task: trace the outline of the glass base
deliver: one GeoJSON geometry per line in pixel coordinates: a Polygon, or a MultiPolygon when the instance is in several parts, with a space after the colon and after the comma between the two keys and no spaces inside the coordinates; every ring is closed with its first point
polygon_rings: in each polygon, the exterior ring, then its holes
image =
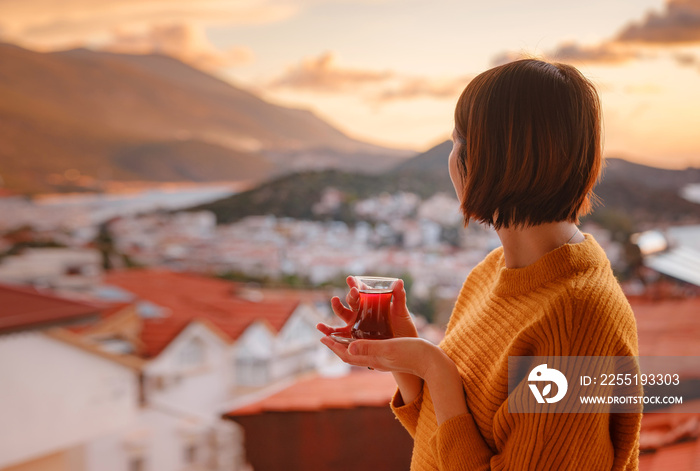
{"type": "Polygon", "coordinates": [[[351,333],[343,332],[335,332],[330,334],[330,336],[334,341],[345,344],[349,344],[355,340],[350,334],[351,333]]]}

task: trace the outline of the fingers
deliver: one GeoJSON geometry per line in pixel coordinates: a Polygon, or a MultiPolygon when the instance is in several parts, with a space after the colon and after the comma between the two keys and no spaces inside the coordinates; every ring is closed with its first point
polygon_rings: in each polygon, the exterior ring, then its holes
{"type": "Polygon", "coordinates": [[[386,366],[384,363],[385,349],[386,341],[378,340],[356,340],[349,344],[346,350],[347,358],[343,360],[357,366],[368,366],[381,371],[386,371],[386,366]]]}
{"type": "Polygon", "coordinates": [[[392,339],[387,340],[356,340],[349,345],[347,349],[347,359],[343,359],[348,363],[359,366],[366,366],[378,371],[394,371],[396,368],[392,344],[392,339]]]}
{"type": "MultiPolygon", "coordinates": [[[[370,367],[379,371],[387,371],[385,367],[381,362],[381,359],[376,356],[368,355],[351,354],[349,349],[356,343],[367,343],[367,341],[356,340],[349,345],[340,343],[335,341],[329,337],[324,337],[320,341],[331,350],[344,362],[355,366],[370,367]]],[[[361,347],[364,352],[367,347],[361,347]]],[[[373,341],[377,343],[382,341],[373,341]]]]}
{"type": "Polygon", "coordinates": [[[351,331],[352,323],[342,327],[335,327],[322,323],[318,323],[316,326],[317,330],[318,330],[325,335],[329,335],[333,333],[346,333],[351,331]]]}
{"type": "Polygon", "coordinates": [[[347,363],[351,363],[348,360],[349,355],[347,351],[348,345],[338,342],[327,336],[320,339],[321,342],[337,355],[340,359],[347,363]]]}
{"type": "Polygon", "coordinates": [[[358,289],[356,287],[352,287],[348,293],[346,297],[346,301],[351,310],[355,312],[359,310],[360,304],[360,298],[358,289]]]}
{"type": "Polygon", "coordinates": [[[331,299],[331,306],[335,314],[348,324],[354,322],[358,314],[354,311],[345,307],[337,296],[336,296],[331,299]]]}
{"type": "Polygon", "coordinates": [[[320,341],[338,356],[342,359],[347,355],[347,346],[335,341],[327,336],[320,339],[320,341]]]}
{"type": "Polygon", "coordinates": [[[365,356],[376,355],[378,352],[372,352],[371,349],[376,346],[367,341],[356,340],[348,346],[348,354],[355,356],[365,356]]]}

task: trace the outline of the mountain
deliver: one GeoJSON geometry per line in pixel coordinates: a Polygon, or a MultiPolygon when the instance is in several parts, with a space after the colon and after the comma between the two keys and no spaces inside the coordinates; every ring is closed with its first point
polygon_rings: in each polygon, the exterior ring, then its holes
{"type": "MultiPolygon", "coordinates": [[[[679,195],[679,190],[685,186],[694,183],[700,183],[700,168],[690,168],[683,170],[664,169],[642,165],[617,158],[607,158],[602,177],[594,191],[601,201],[589,218],[595,221],[608,224],[610,218],[627,219],[630,226],[661,223],[678,223],[690,220],[700,223],[700,205],[686,200],[679,195]]],[[[406,181],[405,186],[412,186],[424,193],[426,185],[432,186],[433,191],[453,191],[447,170],[447,158],[451,150],[451,141],[446,141],[424,153],[406,161],[396,167],[395,174],[406,181]]]]}
{"type": "Polygon", "coordinates": [[[446,141],[419,155],[405,161],[397,166],[392,173],[399,182],[401,187],[422,195],[429,195],[439,191],[452,195],[454,191],[448,171],[448,157],[452,148],[452,141],[446,141]]]}
{"type": "Polygon", "coordinates": [[[395,173],[408,175],[417,174],[429,174],[436,178],[444,178],[445,174],[449,176],[446,171],[447,167],[448,157],[452,149],[452,142],[448,140],[437,145],[425,152],[405,161],[394,168],[395,173]]]}
{"type": "Polygon", "coordinates": [[[654,189],[677,190],[689,184],[696,183],[700,183],[700,168],[694,168],[690,167],[682,170],[668,169],[659,168],[635,163],[623,159],[615,158],[608,158],[603,173],[603,180],[611,183],[617,181],[632,181],[646,187],[654,189]]]}
{"type": "MultiPolygon", "coordinates": [[[[305,172],[287,176],[240,194],[196,208],[212,210],[220,223],[232,222],[248,215],[265,214],[310,219],[333,217],[351,222],[355,219],[351,207],[354,201],[384,192],[408,191],[416,193],[425,198],[438,192],[454,194],[447,168],[447,159],[452,146],[448,140],[415,157],[409,159],[382,175],[371,176],[337,172],[305,172]],[[312,208],[327,188],[335,188],[343,194],[343,202],[334,214],[315,215],[312,208]]],[[[657,224],[691,222],[700,223],[700,205],[681,198],[678,194],[679,189],[688,184],[700,182],[700,169],[672,170],[644,166],[619,159],[610,158],[607,163],[602,179],[595,190],[602,202],[588,218],[616,231],[628,232],[657,224]]]]}
{"type": "Polygon", "coordinates": [[[308,111],[274,105],[244,90],[168,57],[153,55],[139,56],[90,51],[83,49],[50,53],[38,53],[8,44],[0,44],[0,137],[0,175],[8,187],[28,191],[44,191],[69,170],[69,175],[87,175],[88,179],[145,180],[230,180],[259,179],[294,168],[295,160],[306,158],[312,167],[343,167],[357,172],[365,168],[361,160],[371,158],[379,171],[389,168],[406,156],[406,152],[383,148],[352,139],[308,111]]]}
{"type": "Polygon", "coordinates": [[[242,193],[214,202],[191,208],[193,210],[208,210],[216,213],[218,223],[230,223],[250,215],[270,214],[301,219],[323,219],[334,218],[351,222],[355,220],[351,207],[353,202],[384,192],[390,193],[404,191],[416,193],[425,198],[441,190],[453,195],[453,191],[447,170],[447,160],[452,144],[448,141],[405,161],[387,172],[376,175],[359,174],[334,170],[300,172],[279,178],[242,193]],[[343,201],[333,214],[316,214],[313,210],[314,205],[321,200],[324,191],[329,188],[337,189],[343,196],[343,201]]]}

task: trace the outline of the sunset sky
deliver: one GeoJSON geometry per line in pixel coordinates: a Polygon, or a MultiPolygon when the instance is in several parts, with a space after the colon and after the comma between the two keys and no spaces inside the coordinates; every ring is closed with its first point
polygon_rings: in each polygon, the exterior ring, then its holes
{"type": "Polygon", "coordinates": [[[46,51],[82,46],[111,51],[136,53],[159,52],[172,55],[280,104],[309,108],[353,137],[390,146],[422,151],[450,136],[454,103],[470,77],[494,65],[525,54],[574,63],[598,85],[604,102],[606,156],[622,156],[641,163],[680,168],[700,163],[700,0],[590,0],[586,2],[554,0],[461,0],[99,0],[0,0],[0,40],[46,51]]]}

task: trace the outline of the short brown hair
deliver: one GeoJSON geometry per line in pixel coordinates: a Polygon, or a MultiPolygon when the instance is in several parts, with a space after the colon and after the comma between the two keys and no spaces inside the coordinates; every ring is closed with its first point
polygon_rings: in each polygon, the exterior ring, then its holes
{"type": "Polygon", "coordinates": [[[568,221],[578,223],[578,218],[590,211],[595,197],[592,190],[599,176],[602,164],[600,100],[594,85],[573,66],[532,59],[525,59],[498,66],[476,76],[467,86],[458,100],[455,112],[455,130],[462,147],[457,158],[463,184],[461,202],[465,225],[471,219],[491,224],[495,227],[528,226],[549,222],[568,221]]]}

